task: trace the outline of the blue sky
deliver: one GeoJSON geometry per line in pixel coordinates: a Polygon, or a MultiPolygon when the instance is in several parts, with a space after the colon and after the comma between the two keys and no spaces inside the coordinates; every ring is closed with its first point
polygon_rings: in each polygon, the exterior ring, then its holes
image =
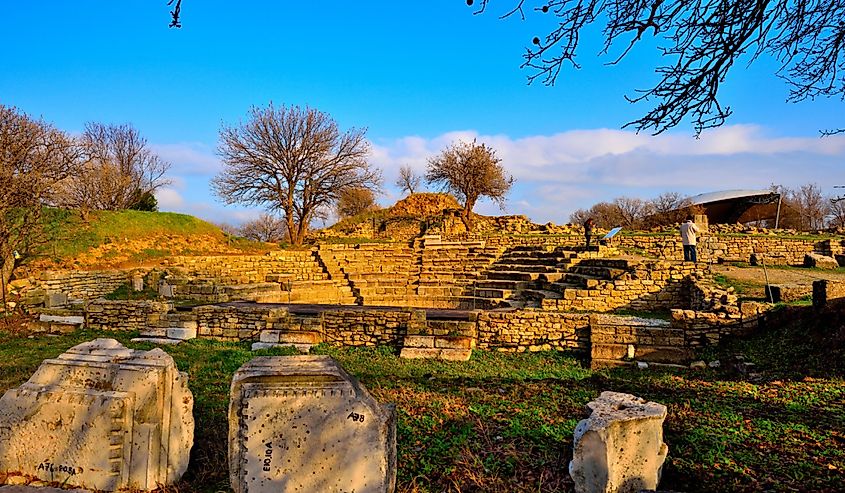
{"type": "MultiPolygon", "coordinates": [[[[457,138],[478,138],[494,146],[517,181],[505,212],[526,215],[538,222],[566,222],[572,210],[621,195],[649,198],[670,190],[691,194],[733,188],[766,188],[771,182],[791,186],[814,181],[830,194],[834,185],[845,185],[845,136],[819,139],[818,129],[845,125],[845,104],[835,99],[785,105],[788,87],[773,75],[774,63],[764,59],[749,68],[740,64],[725,85],[721,100],[735,110],[729,125],[694,139],[688,123],[660,137],[635,134],[620,127],[650,108],[625,102],[624,95],[652,84],[658,56],[645,44],[615,68],[602,65],[609,59],[595,57],[601,46],[596,31],[586,36],[580,53],[581,71],[565,70],[554,87],[526,84],[527,72],[519,69],[521,54],[533,36],[545,34],[550,18],[496,19],[509,5],[508,0],[493,1],[490,13],[476,17],[463,0],[436,0],[429,2],[322,2],[183,0],[183,29],[170,29],[166,0],[50,1],[16,2],[5,5],[0,40],[6,49],[0,76],[0,102],[42,117],[68,132],[79,132],[87,121],[110,123],[131,122],[171,165],[172,186],[159,191],[160,209],[191,213],[216,222],[237,223],[258,214],[255,210],[222,205],[209,191],[208,182],[221,167],[215,151],[220,123],[233,124],[244,118],[251,105],[282,104],[309,105],[331,114],[342,127],[365,127],[373,148],[372,163],[383,170],[386,187],[379,201],[387,205],[401,197],[392,184],[399,166],[408,163],[423,173],[426,159],[457,138]]],[[[491,203],[480,203],[477,212],[500,213],[491,203]]]]}

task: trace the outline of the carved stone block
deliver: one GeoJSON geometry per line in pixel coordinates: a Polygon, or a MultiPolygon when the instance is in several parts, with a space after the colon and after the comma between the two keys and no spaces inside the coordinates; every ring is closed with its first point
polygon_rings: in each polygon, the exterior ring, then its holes
{"type": "Polygon", "coordinates": [[[172,358],[161,350],[137,351],[128,349],[113,339],[99,339],[75,346],[55,359],[45,360],[29,380],[18,388],[7,391],[0,400],[0,473],[14,477],[25,476],[98,490],[113,491],[126,488],[149,490],[177,481],[187,468],[193,437],[194,423],[192,415],[193,397],[187,386],[187,376],[178,371],[172,358]]]}
{"type": "Polygon", "coordinates": [[[256,357],[237,371],[232,381],[229,414],[229,459],[231,484],[235,493],[332,492],[392,492],[395,487],[396,467],[395,408],[391,405],[381,405],[352,377],[328,356],[256,357]]]}

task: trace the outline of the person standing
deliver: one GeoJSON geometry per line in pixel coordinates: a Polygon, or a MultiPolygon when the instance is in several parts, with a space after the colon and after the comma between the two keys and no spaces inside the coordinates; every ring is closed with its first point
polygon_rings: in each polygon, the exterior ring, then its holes
{"type": "Polygon", "coordinates": [[[685,222],[680,225],[680,230],[684,254],[684,261],[688,261],[697,262],[697,253],[696,249],[697,241],[697,234],[700,230],[694,222],[692,216],[688,216],[685,222]]]}
{"type": "Polygon", "coordinates": [[[593,232],[595,224],[592,218],[588,218],[585,222],[583,226],[584,226],[584,232],[586,243],[586,247],[590,247],[591,239],[593,232]]]}

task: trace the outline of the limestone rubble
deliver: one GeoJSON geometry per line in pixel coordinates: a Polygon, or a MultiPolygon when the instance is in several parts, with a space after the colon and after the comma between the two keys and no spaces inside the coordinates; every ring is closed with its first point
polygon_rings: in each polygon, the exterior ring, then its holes
{"type": "Polygon", "coordinates": [[[187,376],[179,372],[172,358],[158,348],[150,351],[129,350],[113,339],[97,339],[76,346],[54,359],[45,360],[26,383],[5,393],[0,400],[0,476],[6,475],[8,482],[26,478],[104,491],[124,489],[152,490],[177,481],[187,468],[194,433],[193,397],[187,386],[187,376]]]}
{"type": "Polygon", "coordinates": [[[568,468],[575,483],[575,490],[579,493],[623,493],[657,489],[662,467],[668,452],[668,447],[663,441],[662,425],[667,413],[666,406],[645,400],[629,394],[605,391],[596,399],[586,405],[591,412],[590,417],[579,422],[574,433],[574,448],[573,459],[568,468]]]}

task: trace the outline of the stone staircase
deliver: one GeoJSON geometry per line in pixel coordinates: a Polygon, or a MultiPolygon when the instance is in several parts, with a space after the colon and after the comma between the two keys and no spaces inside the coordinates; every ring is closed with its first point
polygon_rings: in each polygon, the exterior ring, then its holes
{"type": "Polygon", "coordinates": [[[334,279],[312,250],[271,252],[262,256],[230,257],[208,257],[200,259],[178,259],[169,270],[162,293],[166,297],[174,297],[213,302],[248,301],[273,303],[355,304],[356,299],[347,281],[334,279]]]}
{"type": "Polygon", "coordinates": [[[421,268],[417,293],[420,304],[429,307],[456,308],[471,309],[488,307],[486,300],[476,296],[473,292],[472,286],[480,277],[502,254],[504,249],[500,247],[487,246],[484,241],[470,242],[453,242],[443,241],[437,236],[431,236],[420,239],[415,246],[421,259],[421,268]]]}
{"type": "Polygon", "coordinates": [[[406,306],[415,297],[420,268],[418,257],[411,248],[392,245],[368,244],[361,244],[352,246],[324,245],[316,252],[331,278],[346,281],[357,304],[374,306],[381,305],[406,306]]]}
{"type": "Polygon", "coordinates": [[[541,308],[546,300],[562,299],[566,289],[590,285],[607,275],[611,275],[610,271],[588,268],[582,262],[602,256],[615,254],[615,250],[605,247],[567,247],[522,246],[509,249],[503,254],[472,287],[474,294],[486,301],[487,306],[494,308],[522,308],[526,307],[541,308]]]}

